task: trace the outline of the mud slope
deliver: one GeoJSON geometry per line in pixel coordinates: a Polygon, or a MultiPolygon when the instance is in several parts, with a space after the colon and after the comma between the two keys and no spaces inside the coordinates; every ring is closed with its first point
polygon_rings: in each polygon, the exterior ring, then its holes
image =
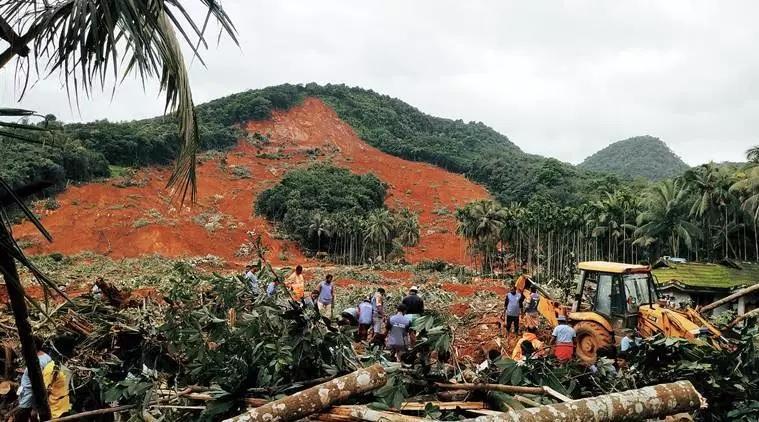
{"type": "Polygon", "coordinates": [[[388,207],[409,207],[420,213],[421,233],[419,246],[407,249],[406,258],[413,262],[428,259],[441,259],[462,264],[468,262],[464,243],[455,233],[454,209],[467,202],[489,196],[486,190],[463,177],[427,164],[406,161],[379,151],[358,138],[350,126],[340,120],[332,110],[318,99],[309,98],[301,105],[284,112],[276,112],[270,120],[250,123],[245,127],[249,132],[267,135],[270,140],[266,143],[242,141],[226,155],[210,156],[200,162],[198,202],[193,208],[176,209],[164,187],[170,171],[164,168],[140,170],[131,182],[137,186],[118,187],[114,180],[71,188],[58,197],[60,208],[52,211],[37,210],[43,217],[43,222],[56,239],[52,245],[45,244],[28,222],[15,228],[15,234],[31,253],[61,252],[67,254],[89,251],[117,258],[157,253],[169,257],[215,255],[235,264],[247,260],[237,252],[246,240],[246,231],[264,233],[271,260],[278,264],[291,263],[304,259],[294,243],[277,239],[273,227],[263,219],[252,214],[252,204],[257,194],[276,183],[289,169],[311,163],[315,160],[327,160],[358,173],[372,172],[389,184],[388,207]],[[247,168],[251,177],[239,177],[245,172],[236,167],[247,168]]]}

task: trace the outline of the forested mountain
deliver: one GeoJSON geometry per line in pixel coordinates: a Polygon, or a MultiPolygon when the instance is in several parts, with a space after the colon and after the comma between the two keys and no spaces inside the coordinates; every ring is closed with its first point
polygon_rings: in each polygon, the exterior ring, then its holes
{"type": "MultiPolygon", "coordinates": [[[[598,186],[617,186],[620,182],[614,177],[592,175],[557,160],[524,153],[506,137],[480,122],[466,122],[430,116],[399,100],[369,90],[341,85],[295,85],[285,84],[223,97],[198,106],[198,117],[203,149],[224,149],[233,145],[244,134],[234,126],[245,121],[267,119],[274,109],[287,109],[309,96],[319,97],[333,108],[341,118],[352,126],[359,136],[382,151],[407,159],[431,163],[455,172],[462,173],[487,187],[502,202],[525,202],[536,196],[565,204],[575,204],[596,194],[598,186]]],[[[105,120],[65,125],[54,135],[59,141],[59,148],[37,145],[31,147],[28,162],[17,171],[18,165],[9,163],[10,156],[0,156],[0,168],[5,178],[13,184],[25,183],[41,175],[56,181],[61,188],[67,180],[86,181],[88,177],[101,177],[105,174],[103,163],[125,166],[140,166],[169,163],[177,154],[176,125],[172,118],[159,117],[150,119],[116,123],[105,120]],[[89,158],[83,167],[80,163],[70,165],[57,158],[63,152],[69,150],[86,151],[89,158]]],[[[14,155],[13,162],[22,159],[14,155]]]]}
{"type": "Polygon", "coordinates": [[[644,178],[650,180],[659,180],[682,175],[689,167],[662,141],[658,138],[650,136],[638,136],[615,142],[585,159],[579,166],[582,169],[604,173],[612,173],[627,178],[644,178]]]}

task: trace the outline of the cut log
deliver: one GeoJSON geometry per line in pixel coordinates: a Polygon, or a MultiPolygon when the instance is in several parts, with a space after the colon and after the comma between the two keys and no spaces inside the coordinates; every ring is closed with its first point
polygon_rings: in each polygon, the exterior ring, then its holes
{"type": "Polygon", "coordinates": [[[365,393],[384,386],[387,381],[387,377],[384,369],[381,364],[376,364],[368,368],[362,369],[308,389],[269,403],[232,418],[227,419],[226,422],[245,422],[252,421],[283,422],[297,420],[320,411],[336,403],[354,395],[365,393]]]}
{"type": "Polygon", "coordinates": [[[724,298],[711,303],[700,308],[699,311],[703,313],[714,309],[724,304],[728,303],[745,295],[754,292],[759,292],[759,283],[740,290],[724,298]]]}
{"type": "MultiPolygon", "coordinates": [[[[555,397],[555,394],[561,396],[558,392],[548,387],[537,387],[517,386],[497,384],[476,383],[472,384],[467,383],[455,384],[435,383],[436,387],[444,389],[455,389],[473,391],[497,391],[512,394],[524,394],[551,395],[555,397]]],[[[562,401],[571,400],[563,396],[562,401]]]]}
{"type": "Polygon", "coordinates": [[[449,390],[447,391],[440,391],[436,393],[437,398],[441,401],[448,402],[465,401],[470,394],[471,396],[471,391],[463,390],[449,390]]]}
{"type": "Polygon", "coordinates": [[[636,420],[644,420],[684,412],[689,412],[699,408],[704,400],[689,381],[679,381],[674,383],[663,384],[632,390],[556,404],[537,407],[516,411],[512,411],[496,416],[484,416],[468,420],[468,421],[485,422],[508,421],[551,422],[563,420],[591,420],[597,422],[616,422],[636,420]]]}
{"type": "Polygon", "coordinates": [[[392,412],[375,410],[363,405],[352,405],[350,406],[337,406],[318,416],[318,419],[324,421],[356,421],[379,422],[429,422],[429,419],[406,415],[392,412]]]}
{"type": "Polygon", "coordinates": [[[422,411],[425,409],[426,405],[430,403],[442,410],[451,410],[460,409],[465,410],[484,409],[486,405],[482,402],[439,402],[430,401],[426,402],[405,402],[401,404],[400,411],[422,411]]]}
{"type": "Polygon", "coordinates": [[[727,327],[729,329],[733,328],[741,322],[749,318],[755,317],[759,317],[759,308],[757,308],[742,315],[738,317],[728,324],[727,327]]]}

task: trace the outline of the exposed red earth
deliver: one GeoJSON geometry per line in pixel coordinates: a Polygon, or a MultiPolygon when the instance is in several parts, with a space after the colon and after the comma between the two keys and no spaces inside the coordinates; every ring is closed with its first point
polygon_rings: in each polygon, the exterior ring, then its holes
{"type": "Polygon", "coordinates": [[[117,187],[113,180],[71,187],[58,196],[59,208],[52,211],[36,210],[55,239],[53,244],[46,243],[29,222],[14,227],[14,235],[25,245],[27,253],[36,254],[56,252],[72,254],[88,251],[118,259],[153,254],[172,257],[216,255],[233,265],[240,265],[249,259],[236,253],[246,241],[248,231],[260,232],[270,252],[268,256],[275,265],[295,264],[306,261],[295,243],[279,239],[273,226],[253,213],[254,198],[262,191],[274,185],[289,169],[310,164],[315,160],[326,160],[357,173],[373,173],[389,185],[386,203],[391,208],[407,207],[420,213],[420,244],[406,250],[406,259],[411,262],[435,259],[461,264],[469,263],[464,241],[456,233],[455,209],[470,201],[488,197],[486,189],[461,176],[428,164],[407,161],[384,153],[370,146],[358,137],[349,125],[340,120],[333,110],[318,99],[308,98],[302,104],[287,111],[275,112],[270,120],[247,123],[244,128],[251,134],[257,132],[270,138],[264,147],[241,139],[232,151],[205,159],[198,166],[198,199],[196,205],[179,207],[165,188],[171,168],[153,168],[139,170],[133,180],[141,181],[138,186],[117,187]],[[251,178],[235,177],[234,166],[247,168],[251,178]]]}

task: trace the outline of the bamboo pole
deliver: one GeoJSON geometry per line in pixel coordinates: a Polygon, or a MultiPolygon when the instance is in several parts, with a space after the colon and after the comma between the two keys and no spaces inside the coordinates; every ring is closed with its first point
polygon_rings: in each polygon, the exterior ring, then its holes
{"type": "Polygon", "coordinates": [[[699,311],[703,313],[714,309],[722,305],[730,302],[747,294],[754,292],[759,291],[759,283],[740,290],[724,298],[711,303],[700,308],[699,311]]]}
{"type": "Polygon", "coordinates": [[[563,402],[571,401],[573,399],[561,394],[547,386],[533,387],[496,384],[457,384],[435,383],[436,387],[444,389],[455,389],[473,391],[495,391],[513,394],[524,394],[547,395],[554,397],[563,402]]]}
{"type": "Polygon", "coordinates": [[[680,381],[673,383],[663,384],[632,390],[556,404],[536,407],[515,411],[511,411],[495,416],[485,416],[464,420],[468,422],[552,422],[566,420],[577,421],[616,422],[642,420],[696,410],[701,406],[704,400],[689,381],[680,381]]]}
{"type": "Polygon", "coordinates": [[[358,370],[354,372],[315,386],[308,389],[269,403],[257,408],[252,409],[240,415],[225,420],[225,422],[273,421],[282,422],[297,420],[325,409],[335,403],[346,399],[351,396],[371,391],[385,385],[387,378],[385,371],[381,364],[376,364],[368,368],[358,370]]]}
{"type": "Polygon", "coordinates": [[[138,407],[135,405],[123,405],[125,406],[120,406],[100,409],[96,410],[88,411],[72,415],[66,416],[59,418],[53,419],[49,422],[61,422],[72,421],[90,417],[95,416],[108,414],[121,412],[132,409],[138,407]]]}

